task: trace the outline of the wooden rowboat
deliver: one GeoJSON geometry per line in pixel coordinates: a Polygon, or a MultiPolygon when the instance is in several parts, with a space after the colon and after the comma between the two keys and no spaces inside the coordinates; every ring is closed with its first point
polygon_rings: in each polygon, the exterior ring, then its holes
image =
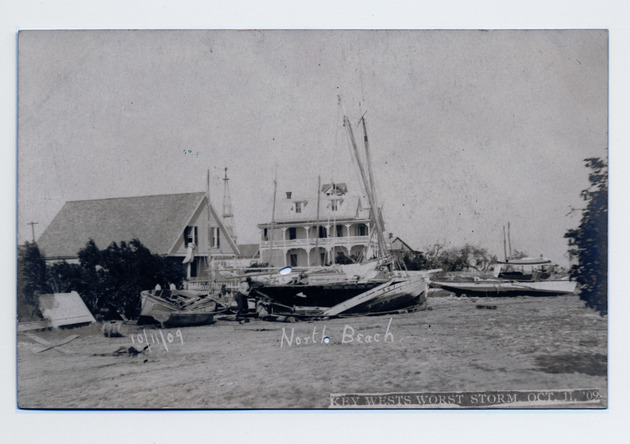
{"type": "Polygon", "coordinates": [[[205,325],[211,324],[214,320],[214,316],[227,310],[222,305],[208,295],[200,295],[195,293],[180,291],[158,290],[148,290],[141,293],[142,306],[140,317],[138,320],[138,324],[151,323],[160,323],[162,326],[175,327],[205,325]]]}

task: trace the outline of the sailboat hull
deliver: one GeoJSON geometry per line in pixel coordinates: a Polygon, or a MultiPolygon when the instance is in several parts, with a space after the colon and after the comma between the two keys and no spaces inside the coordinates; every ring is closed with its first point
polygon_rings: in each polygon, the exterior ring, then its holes
{"type": "Polygon", "coordinates": [[[576,282],[567,280],[526,281],[486,280],[479,281],[460,282],[438,281],[431,281],[432,285],[460,295],[495,297],[514,296],[554,296],[572,294],[576,291],[576,282]]]}
{"type": "Polygon", "coordinates": [[[253,290],[261,295],[267,297],[277,303],[289,307],[297,306],[314,307],[331,307],[343,302],[369,290],[381,284],[381,282],[368,282],[364,283],[339,283],[315,285],[269,285],[253,290]]]}
{"type": "Polygon", "coordinates": [[[406,309],[423,303],[426,299],[426,281],[422,278],[396,278],[384,281],[361,283],[342,283],[327,285],[295,285],[269,286],[256,289],[258,294],[272,300],[276,305],[276,312],[290,311],[298,307],[316,307],[323,310],[324,315],[379,313],[406,309]]]}

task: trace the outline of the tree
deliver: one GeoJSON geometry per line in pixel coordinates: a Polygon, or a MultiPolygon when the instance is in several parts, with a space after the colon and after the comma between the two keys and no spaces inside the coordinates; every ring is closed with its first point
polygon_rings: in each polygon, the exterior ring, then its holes
{"type": "Polygon", "coordinates": [[[23,320],[34,320],[41,319],[41,314],[38,307],[39,303],[39,294],[45,293],[49,290],[46,286],[46,263],[36,243],[31,243],[27,242],[22,246],[18,246],[17,263],[17,311],[18,319],[23,320]]]}
{"type": "Polygon", "coordinates": [[[607,278],[608,258],[608,168],[607,161],[600,158],[585,158],[586,167],[590,169],[589,178],[590,186],[581,192],[581,196],[587,203],[582,212],[581,222],[577,229],[568,230],[565,236],[569,241],[569,253],[571,258],[577,259],[577,264],[573,265],[570,272],[571,278],[576,280],[581,286],[580,298],[584,301],[587,307],[594,309],[603,316],[607,314],[608,288],[607,278]]]}
{"type": "Polygon", "coordinates": [[[528,255],[526,252],[515,249],[509,259],[520,259],[528,257],[528,255]]]}
{"type": "Polygon", "coordinates": [[[404,266],[408,270],[426,270],[431,268],[429,260],[425,256],[422,252],[413,251],[404,253],[402,258],[404,266]]]}
{"type": "Polygon", "coordinates": [[[49,279],[65,291],[77,290],[88,307],[95,315],[105,319],[115,318],[120,313],[129,318],[136,318],[140,312],[140,291],[152,288],[159,283],[164,289],[171,283],[178,285],[184,280],[184,270],[180,263],[174,263],[161,256],[151,253],[137,238],[128,243],[124,242],[110,244],[106,249],[100,250],[91,239],[78,254],[80,265],[63,263],[53,265],[49,270],[49,279]]]}
{"type": "Polygon", "coordinates": [[[489,266],[497,262],[497,256],[489,253],[486,248],[469,244],[467,244],[459,250],[459,255],[461,256],[467,267],[479,271],[487,270],[489,266]]]}
{"type": "Polygon", "coordinates": [[[445,271],[463,271],[471,268],[479,271],[486,270],[489,266],[497,261],[497,257],[491,254],[484,248],[475,245],[467,244],[462,247],[453,247],[445,250],[443,243],[436,243],[432,247],[428,248],[426,253],[416,252],[413,254],[406,254],[403,259],[407,269],[412,270],[434,269],[441,268],[445,271]]]}

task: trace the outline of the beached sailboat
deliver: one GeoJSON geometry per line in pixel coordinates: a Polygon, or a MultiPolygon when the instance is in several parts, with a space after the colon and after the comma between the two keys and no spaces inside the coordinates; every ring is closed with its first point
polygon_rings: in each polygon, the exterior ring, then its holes
{"type": "Polygon", "coordinates": [[[426,302],[427,280],[425,276],[401,276],[393,273],[394,261],[390,255],[385,241],[382,217],[376,202],[373,169],[372,171],[365,119],[364,115],[360,121],[364,131],[365,163],[362,159],[357,146],[349,119],[344,115],[344,125],[347,129],[352,151],[358,165],[363,187],[370,206],[370,220],[375,227],[378,240],[378,259],[371,262],[359,273],[351,272],[349,267],[340,266],[333,270],[309,272],[299,275],[289,283],[263,282],[261,287],[253,289],[251,294],[260,298],[266,313],[293,313],[302,311],[317,312],[325,316],[355,313],[364,314],[378,312],[385,312],[420,306],[426,302]]]}
{"type": "Polygon", "coordinates": [[[461,295],[497,297],[506,296],[519,296],[523,295],[534,296],[554,296],[571,294],[575,293],[577,282],[569,280],[567,276],[560,277],[553,272],[553,266],[551,260],[544,258],[519,258],[495,263],[493,277],[483,278],[476,278],[472,280],[432,281],[430,285],[461,295]]]}
{"type": "Polygon", "coordinates": [[[555,296],[573,294],[576,288],[576,282],[567,280],[527,281],[522,281],[498,279],[483,279],[483,280],[464,282],[432,281],[430,284],[459,295],[495,297],[514,296],[555,296]]]}

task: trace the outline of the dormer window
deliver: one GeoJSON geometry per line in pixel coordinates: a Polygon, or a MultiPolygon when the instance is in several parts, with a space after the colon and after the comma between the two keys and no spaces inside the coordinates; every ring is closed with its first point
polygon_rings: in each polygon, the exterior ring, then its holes
{"type": "Polygon", "coordinates": [[[331,211],[338,211],[339,207],[341,204],[343,200],[341,199],[331,199],[330,204],[331,211]]]}
{"type": "Polygon", "coordinates": [[[303,209],[306,207],[307,203],[307,201],[295,201],[294,204],[293,208],[296,214],[297,213],[302,213],[303,209]]]}

